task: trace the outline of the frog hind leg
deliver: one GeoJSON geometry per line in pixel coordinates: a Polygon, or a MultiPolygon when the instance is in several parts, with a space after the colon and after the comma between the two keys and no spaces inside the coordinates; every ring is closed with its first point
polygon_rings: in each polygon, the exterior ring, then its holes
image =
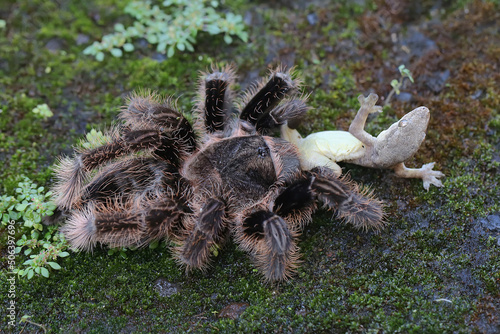
{"type": "Polygon", "coordinates": [[[442,182],[438,179],[444,176],[443,172],[433,170],[435,163],[431,162],[432,163],[425,164],[420,168],[409,168],[404,165],[404,163],[400,163],[392,167],[396,175],[403,178],[419,178],[423,180],[423,187],[428,191],[431,184],[435,185],[437,187],[442,187],[442,182]]]}
{"type": "Polygon", "coordinates": [[[326,167],[332,170],[338,178],[342,173],[342,169],[337,163],[326,156],[320,153],[316,152],[310,152],[301,152],[300,158],[301,166],[301,170],[310,170],[316,167],[326,167]]]}

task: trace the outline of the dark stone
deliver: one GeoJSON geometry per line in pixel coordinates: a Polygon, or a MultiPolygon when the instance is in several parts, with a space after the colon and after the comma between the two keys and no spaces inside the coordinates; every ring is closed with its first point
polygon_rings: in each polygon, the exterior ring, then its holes
{"type": "Polygon", "coordinates": [[[500,213],[496,213],[496,214],[489,215],[485,218],[481,219],[479,222],[483,227],[491,231],[496,231],[500,232],[500,213]]]}
{"type": "Polygon", "coordinates": [[[250,304],[244,303],[232,303],[223,308],[220,312],[218,316],[220,318],[237,319],[245,310],[249,305],[250,304]]]}
{"type": "Polygon", "coordinates": [[[316,13],[312,13],[307,15],[307,19],[308,23],[312,26],[317,24],[319,20],[318,21],[318,17],[316,13]]]}
{"type": "Polygon", "coordinates": [[[158,52],[156,52],[150,57],[154,60],[155,60],[160,63],[166,60],[167,59],[166,55],[158,52]]]}
{"type": "Polygon", "coordinates": [[[412,94],[406,92],[402,92],[398,95],[396,95],[396,99],[401,102],[410,102],[412,99],[412,94]]]}
{"type": "Polygon", "coordinates": [[[177,284],[168,282],[165,278],[158,278],[154,283],[154,288],[158,293],[161,297],[169,297],[180,292],[180,288],[177,284]]]}
{"type": "Polygon", "coordinates": [[[51,53],[55,53],[63,48],[63,42],[61,39],[57,38],[52,38],[46,43],[45,48],[47,48],[51,53]]]}
{"type": "Polygon", "coordinates": [[[87,44],[88,43],[90,39],[88,35],[82,34],[78,34],[76,40],[76,44],[79,45],[87,44]]]}

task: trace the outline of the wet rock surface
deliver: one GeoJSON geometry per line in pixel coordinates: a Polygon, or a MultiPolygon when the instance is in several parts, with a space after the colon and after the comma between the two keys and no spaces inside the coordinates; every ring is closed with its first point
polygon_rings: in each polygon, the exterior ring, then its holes
{"type": "Polygon", "coordinates": [[[178,294],[180,291],[180,287],[178,284],[169,282],[164,278],[158,278],[154,283],[154,288],[157,293],[162,297],[169,297],[173,295],[178,294]]]}
{"type": "Polygon", "coordinates": [[[246,309],[249,305],[250,304],[244,303],[233,303],[226,306],[219,312],[218,317],[220,318],[237,319],[246,309]]]}

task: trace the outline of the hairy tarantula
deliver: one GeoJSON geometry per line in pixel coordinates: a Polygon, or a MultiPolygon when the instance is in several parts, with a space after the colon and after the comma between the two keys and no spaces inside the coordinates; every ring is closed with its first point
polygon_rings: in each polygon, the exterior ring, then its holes
{"type": "Polygon", "coordinates": [[[72,247],[89,251],[98,243],[114,247],[143,245],[162,238],[173,240],[175,258],[188,269],[207,267],[212,248],[221,244],[229,232],[240,247],[249,253],[265,278],[270,281],[288,279],[296,267],[299,255],[296,239],[316,208],[318,199],[329,209],[336,210],[337,216],[359,228],[381,228],[383,215],[381,203],[346,179],[336,177],[331,170],[324,167],[302,172],[296,147],[283,139],[265,136],[288,120],[296,119],[307,111],[305,99],[298,94],[299,83],[289,72],[279,68],[270,72],[269,78],[254,86],[237,104],[233,104],[232,86],[235,76],[233,67],[224,67],[203,75],[200,81],[200,96],[195,108],[197,118],[194,128],[170,101],[151,93],[131,95],[120,114],[123,124],[109,133],[110,140],[93,149],[80,149],[74,157],[61,159],[56,170],[57,182],[54,189],[59,210],[69,217],[61,229],[72,247]]]}

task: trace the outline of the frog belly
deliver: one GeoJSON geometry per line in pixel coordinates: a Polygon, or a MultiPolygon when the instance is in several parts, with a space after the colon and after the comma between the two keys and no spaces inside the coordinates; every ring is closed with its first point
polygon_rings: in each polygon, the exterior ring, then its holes
{"type": "Polygon", "coordinates": [[[363,156],[365,150],[362,142],[355,138],[351,133],[344,131],[324,131],[311,134],[302,140],[299,147],[301,154],[308,161],[310,156],[321,155],[333,161],[340,161],[357,159],[363,156]]]}

